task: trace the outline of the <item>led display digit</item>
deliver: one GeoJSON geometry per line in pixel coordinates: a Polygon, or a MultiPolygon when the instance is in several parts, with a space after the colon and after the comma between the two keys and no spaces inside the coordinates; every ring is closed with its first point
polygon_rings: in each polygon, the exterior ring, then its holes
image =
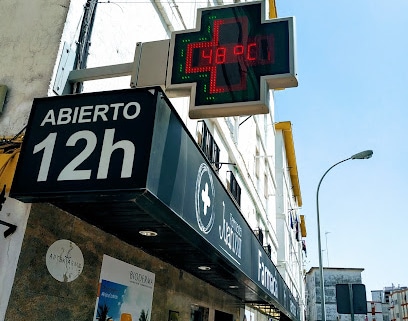
{"type": "Polygon", "coordinates": [[[215,9],[201,10],[200,31],[175,33],[174,40],[173,66],[171,76],[171,84],[197,83],[195,101],[195,106],[254,101],[260,100],[260,85],[262,76],[290,73],[290,48],[288,20],[270,21],[262,24],[262,16],[261,3],[255,3],[248,5],[234,6],[215,9]]]}

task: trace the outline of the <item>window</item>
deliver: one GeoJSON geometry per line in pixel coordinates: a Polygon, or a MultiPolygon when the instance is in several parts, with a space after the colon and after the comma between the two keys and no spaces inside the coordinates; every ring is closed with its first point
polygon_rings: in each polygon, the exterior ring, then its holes
{"type": "MultiPolygon", "coordinates": [[[[266,171],[265,170],[264,177],[264,196],[267,200],[269,196],[269,191],[268,186],[269,188],[268,180],[268,176],[266,171]]],[[[265,165],[267,165],[266,162],[265,165]]],[[[264,167],[267,168],[267,166],[264,167]]]]}
{"type": "Polygon", "coordinates": [[[209,308],[204,307],[196,305],[191,305],[191,311],[190,320],[193,321],[208,321],[209,319],[209,308]]]}
{"type": "Polygon", "coordinates": [[[220,149],[216,143],[205,122],[204,121],[200,121],[201,125],[201,127],[198,132],[198,143],[204,153],[211,164],[214,165],[217,170],[219,170],[217,166],[219,162],[220,154],[220,149]]]}
{"type": "Polygon", "coordinates": [[[226,172],[229,173],[229,190],[234,198],[238,204],[239,205],[240,205],[241,195],[241,189],[235,177],[231,171],[226,172]]]}
{"type": "Polygon", "coordinates": [[[260,155],[259,150],[260,149],[256,148],[255,155],[255,176],[258,180],[259,179],[260,171],[260,155]]]}
{"type": "Polygon", "coordinates": [[[215,310],[214,317],[214,321],[232,321],[234,320],[233,315],[222,311],[215,310]]]}
{"type": "Polygon", "coordinates": [[[268,257],[271,258],[272,250],[271,246],[269,243],[266,247],[265,245],[264,248],[267,253],[268,257]]]}
{"type": "Polygon", "coordinates": [[[259,229],[254,231],[261,245],[263,246],[263,233],[262,229],[259,229]]]}

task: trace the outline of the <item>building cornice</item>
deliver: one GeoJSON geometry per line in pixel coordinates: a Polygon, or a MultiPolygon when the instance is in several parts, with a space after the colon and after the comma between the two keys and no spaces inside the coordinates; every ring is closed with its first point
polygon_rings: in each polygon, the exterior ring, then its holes
{"type": "Polygon", "coordinates": [[[302,199],[299,180],[298,173],[294,143],[292,132],[292,126],[290,121],[281,122],[275,123],[275,130],[282,130],[283,136],[285,146],[286,154],[291,180],[293,187],[293,193],[297,200],[298,206],[301,207],[302,205],[302,199]]]}

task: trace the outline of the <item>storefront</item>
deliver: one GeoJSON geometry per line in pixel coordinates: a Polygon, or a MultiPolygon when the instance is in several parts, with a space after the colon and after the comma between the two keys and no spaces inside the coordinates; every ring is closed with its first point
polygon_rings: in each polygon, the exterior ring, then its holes
{"type": "MultiPolygon", "coordinates": [[[[33,203],[6,318],[11,320],[14,313],[37,318],[42,311],[44,320],[51,315],[62,319],[89,320],[92,316],[97,317],[102,293],[116,305],[125,306],[124,293],[133,292],[134,304],[141,300],[146,308],[133,309],[134,313],[115,311],[125,320],[243,320],[245,304],[261,307],[270,315],[282,319],[300,320],[299,306],[260,243],[240,212],[239,208],[161,90],[155,87],[146,89],[135,89],[35,99],[11,191],[10,196],[24,202],[33,203]],[[144,293],[142,301],[137,293],[144,293]]],[[[103,319],[101,309],[99,319],[103,319]]]]}

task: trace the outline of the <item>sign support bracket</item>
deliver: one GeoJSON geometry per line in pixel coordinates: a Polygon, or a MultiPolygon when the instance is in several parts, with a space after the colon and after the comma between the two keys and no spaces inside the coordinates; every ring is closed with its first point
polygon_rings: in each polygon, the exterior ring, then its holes
{"type": "Polygon", "coordinates": [[[133,68],[134,62],[128,63],[113,65],[92,68],[73,70],[69,73],[68,80],[71,83],[93,80],[118,77],[131,75],[133,68]]]}
{"type": "MultiPolygon", "coordinates": [[[[72,70],[70,64],[64,63],[57,72],[56,79],[54,86],[54,91],[59,95],[63,95],[68,83],[72,83],[126,76],[131,76],[130,87],[135,88],[161,86],[164,91],[165,86],[167,67],[169,52],[170,40],[165,40],[143,43],[137,43],[133,62],[120,64],[103,66],[99,67],[72,70]]],[[[61,57],[61,60],[68,60],[68,58],[61,57]]],[[[67,50],[63,50],[64,55],[67,50]]]]}

